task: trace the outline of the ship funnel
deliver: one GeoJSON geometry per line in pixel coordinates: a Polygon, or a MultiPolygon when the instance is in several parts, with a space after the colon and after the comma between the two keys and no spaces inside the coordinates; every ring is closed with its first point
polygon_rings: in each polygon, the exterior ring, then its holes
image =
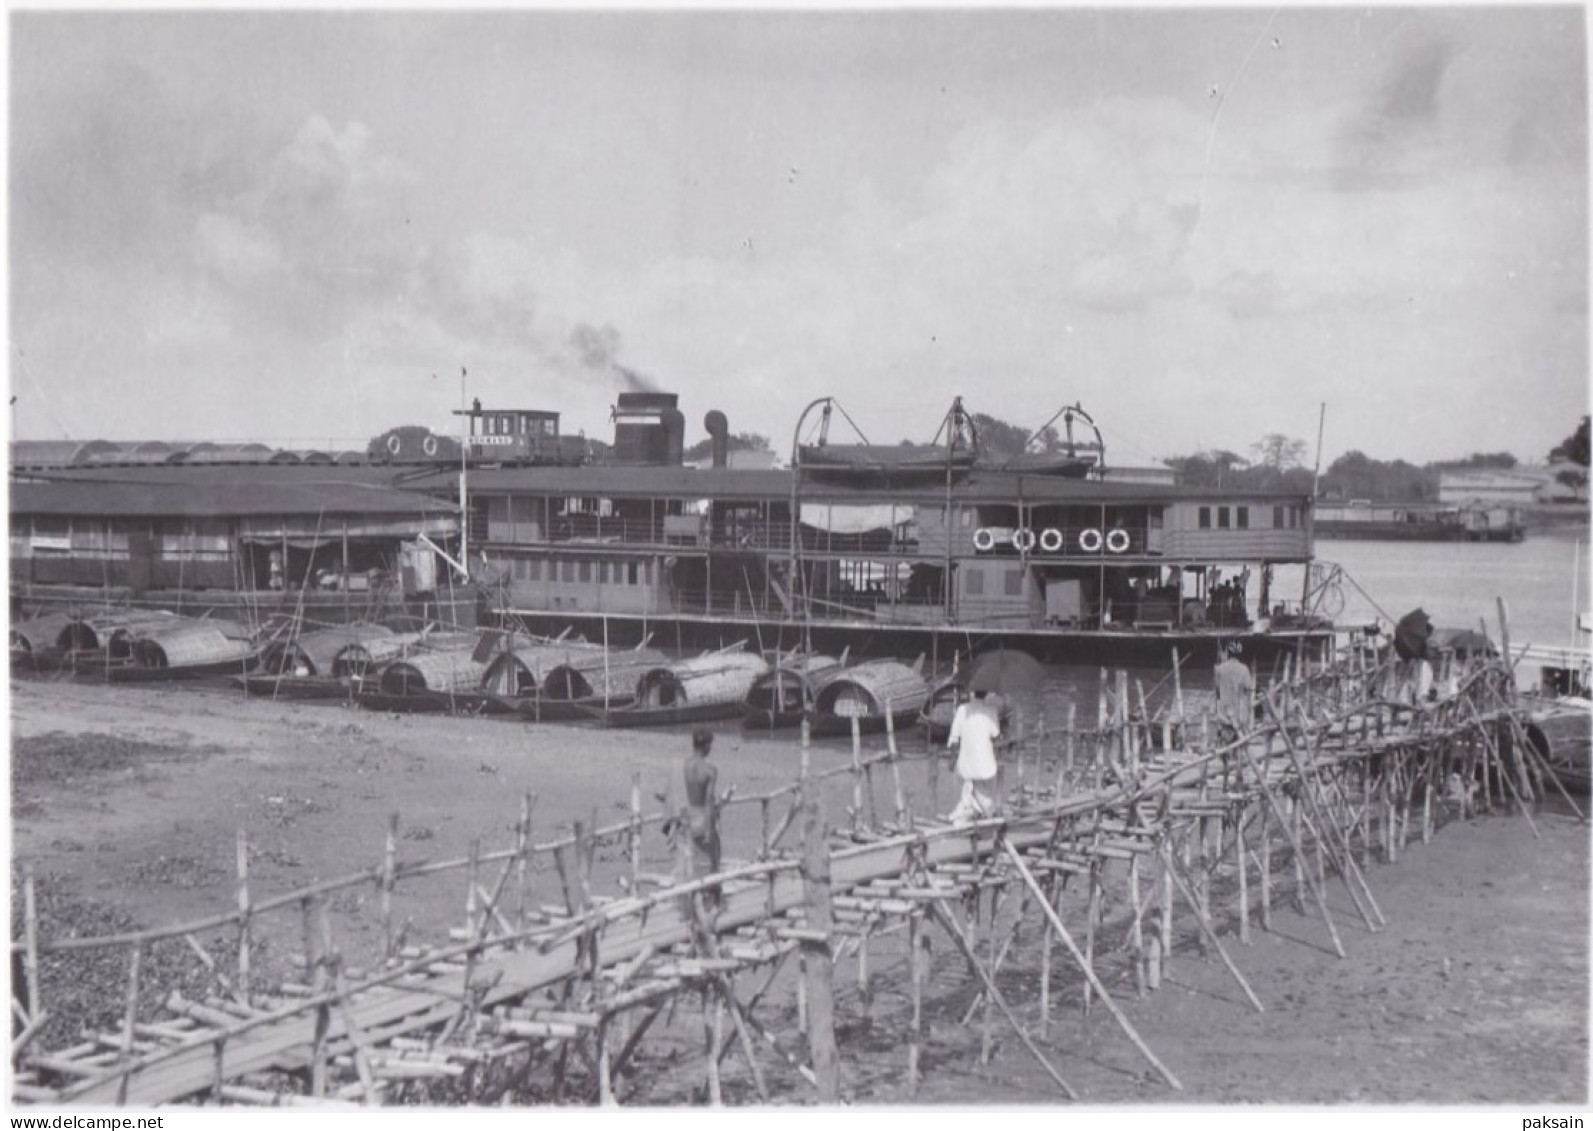
{"type": "Polygon", "coordinates": [[[676,408],[677,398],[674,394],[645,392],[622,392],[612,414],[615,425],[614,459],[616,463],[636,465],[679,465],[682,457],[684,429],[684,418],[676,408]]]}
{"type": "Polygon", "coordinates": [[[709,435],[713,468],[718,469],[728,467],[728,423],[726,415],[719,410],[710,410],[704,418],[704,426],[709,435]]]}

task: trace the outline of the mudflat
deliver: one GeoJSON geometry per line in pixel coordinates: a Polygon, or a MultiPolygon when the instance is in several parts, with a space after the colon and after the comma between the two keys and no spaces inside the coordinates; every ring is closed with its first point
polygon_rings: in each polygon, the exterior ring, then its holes
{"type": "MultiPolygon", "coordinates": [[[[459,859],[479,837],[484,851],[511,846],[524,795],[533,794],[533,839],[548,840],[580,820],[607,826],[626,817],[634,774],[648,813],[679,802],[685,732],[604,731],[477,718],[389,715],[324,704],[273,703],[223,691],[14,680],[10,685],[13,903],[23,862],[39,877],[42,934],[92,934],[199,919],[237,906],[236,832],[245,830],[252,900],[380,865],[390,814],[398,814],[400,861],[459,859]]],[[[1175,1092],[1154,1074],[1099,1004],[1085,1017],[1077,974],[1056,951],[1053,1011],[1041,1045],[1087,1103],[1413,1103],[1425,1105],[1588,1102],[1589,830],[1560,805],[1535,811],[1536,832],[1521,813],[1446,821],[1428,845],[1414,839],[1395,864],[1372,864],[1367,877],[1389,925],[1367,932],[1341,884],[1328,891],[1348,957],[1336,957],[1311,901],[1297,909],[1287,869],[1279,869],[1272,930],[1238,943],[1230,899],[1214,908],[1219,934],[1266,1008],[1255,1013],[1216,956],[1201,956],[1182,906],[1162,988],[1137,999],[1118,930],[1103,929],[1101,971],[1116,1001],[1185,1088],[1175,1092]]],[[[880,938],[870,955],[870,996],[866,1009],[851,964],[837,970],[838,1029],[846,1093],[861,1103],[1049,1104],[1059,1100],[1052,1082],[998,1019],[990,1062],[980,1064],[982,1011],[963,1024],[977,986],[945,940],[937,941],[926,1011],[925,1078],[914,1096],[906,1090],[907,962],[900,935],[880,938]]],[[[73,1043],[84,1025],[113,1028],[123,1006],[122,970],[112,956],[45,963],[45,1004],[62,1010],[43,1044],[73,1043]]],[[[714,751],[722,785],[753,796],[794,781],[800,752],[794,740],[750,737],[723,723],[714,751]]],[[[411,941],[442,944],[465,917],[464,879],[457,872],[401,885],[392,916],[411,941]]],[[[331,900],[337,939],[351,964],[374,962],[384,936],[374,888],[366,885],[331,900]]],[[[1040,926],[1031,914],[998,983],[1032,1033],[1038,1035],[1040,926]]],[[[180,941],[147,959],[142,1011],[153,1017],[173,987],[198,994],[214,977],[180,941]]],[[[700,1078],[700,1022],[689,1023],[671,1053],[648,1064],[650,1102],[685,1101],[700,1078]]],[[[260,982],[295,976],[288,957],[300,947],[301,925],[293,913],[257,921],[252,969],[260,982]]],[[[950,809],[955,787],[946,769],[933,781],[922,759],[903,768],[903,789],[922,811],[950,809]]],[[[757,848],[763,815],[757,804],[732,806],[724,820],[726,859],[748,859],[757,848]]],[[[777,1102],[810,1102],[807,1086],[775,1057],[765,1065],[777,1102]]],[[[610,894],[628,868],[619,840],[601,847],[595,880],[610,894]]],[[[830,824],[845,824],[852,787],[844,775],[827,779],[821,795],[830,824]]],[[[669,872],[673,853],[654,825],[643,839],[644,869],[669,872]]],[[[761,1006],[777,1031],[795,1033],[794,1007],[782,990],[761,1006]]],[[[826,742],[809,753],[815,773],[849,764],[847,744],[826,742]]],[[[560,880],[545,865],[532,876],[532,903],[559,902],[560,880]]],[[[734,1054],[725,1064],[726,1098],[746,1102],[751,1088],[734,1054]]],[[[211,931],[198,938],[224,970],[237,932],[211,931]]],[[[892,781],[876,775],[880,813],[891,808],[892,781]]],[[[922,735],[902,734],[903,748],[924,751],[922,735]]]]}

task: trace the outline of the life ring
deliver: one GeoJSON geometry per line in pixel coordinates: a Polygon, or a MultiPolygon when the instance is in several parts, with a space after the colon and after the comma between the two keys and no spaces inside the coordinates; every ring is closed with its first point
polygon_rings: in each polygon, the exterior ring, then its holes
{"type": "Polygon", "coordinates": [[[398,435],[392,434],[387,438],[386,445],[389,452],[392,456],[397,456],[401,448],[401,441],[398,435]]]}
{"type": "Polygon", "coordinates": [[[1115,528],[1106,535],[1105,543],[1106,548],[1110,553],[1119,554],[1126,552],[1130,546],[1130,536],[1126,530],[1119,528],[1115,528]]]}
{"type": "Polygon", "coordinates": [[[1103,543],[1102,533],[1092,527],[1081,532],[1078,539],[1079,548],[1086,553],[1096,553],[1101,550],[1103,543]]]}
{"type": "Polygon", "coordinates": [[[1065,541],[1063,533],[1055,528],[1047,528],[1041,534],[1039,540],[1040,549],[1048,553],[1056,553],[1063,548],[1065,541]]]}
{"type": "Polygon", "coordinates": [[[1027,553],[1034,548],[1036,541],[1035,535],[1030,528],[1019,528],[1012,533],[1011,541],[1015,549],[1022,553],[1027,553]]]}
{"type": "Polygon", "coordinates": [[[994,532],[987,528],[980,528],[975,531],[973,538],[974,548],[978,551],[988,551],[994,548],[995,542],[994,532]]]}
{"type": "Polygon", "coordinates": [[[428,435],[424,440],[422,444],[422,450],[428,456],[436,456],[438,448],[436,436],[428,435]]]}

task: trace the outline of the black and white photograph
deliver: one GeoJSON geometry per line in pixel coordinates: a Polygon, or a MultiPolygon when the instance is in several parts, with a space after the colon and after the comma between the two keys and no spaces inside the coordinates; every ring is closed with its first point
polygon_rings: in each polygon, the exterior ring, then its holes
{"type": "Polygon", "coordinates": [[[1514,1128],[1579,1128],[1590,1107],[1589,812],[1593,805],[1588,14],[1571,3],[1483,5],[182,7],[9,5],[6,15],[10,1047],[2,1101],[10,1115],[289,1120],[331,1112],[532,1110],[531,1118],[727,1109],[1130,1117],[1386,1115],[1514,1128]]]}

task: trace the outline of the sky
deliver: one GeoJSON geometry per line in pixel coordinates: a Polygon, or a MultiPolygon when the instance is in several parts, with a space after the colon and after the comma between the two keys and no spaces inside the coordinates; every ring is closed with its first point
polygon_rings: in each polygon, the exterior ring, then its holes
{"type": "Polygon", "coordinates": [[[1076,402],[1102,425],[1109,463],[1139,465],[1201,450],[1251,451],[1270,432],[1315,443],[1324,404],[1323,467],[1347,450],[1420,463],[1502,450],[1540,462],[1587,410],[1589,379],[1587,28],[1580,6],[669,11],[11,11],[8,60],[9,374],[17,439],[227,439],[346,449],[404,423],[454,431],[462,393],[490,407],[559,409],[565,430],[610,440],[616,393],[642,385],[679,394],[691,444],[711,408],[787,452],[805,405],[833,395],[870,442],[930,441],[951,402],[1033,429],[1076,402]]]}

